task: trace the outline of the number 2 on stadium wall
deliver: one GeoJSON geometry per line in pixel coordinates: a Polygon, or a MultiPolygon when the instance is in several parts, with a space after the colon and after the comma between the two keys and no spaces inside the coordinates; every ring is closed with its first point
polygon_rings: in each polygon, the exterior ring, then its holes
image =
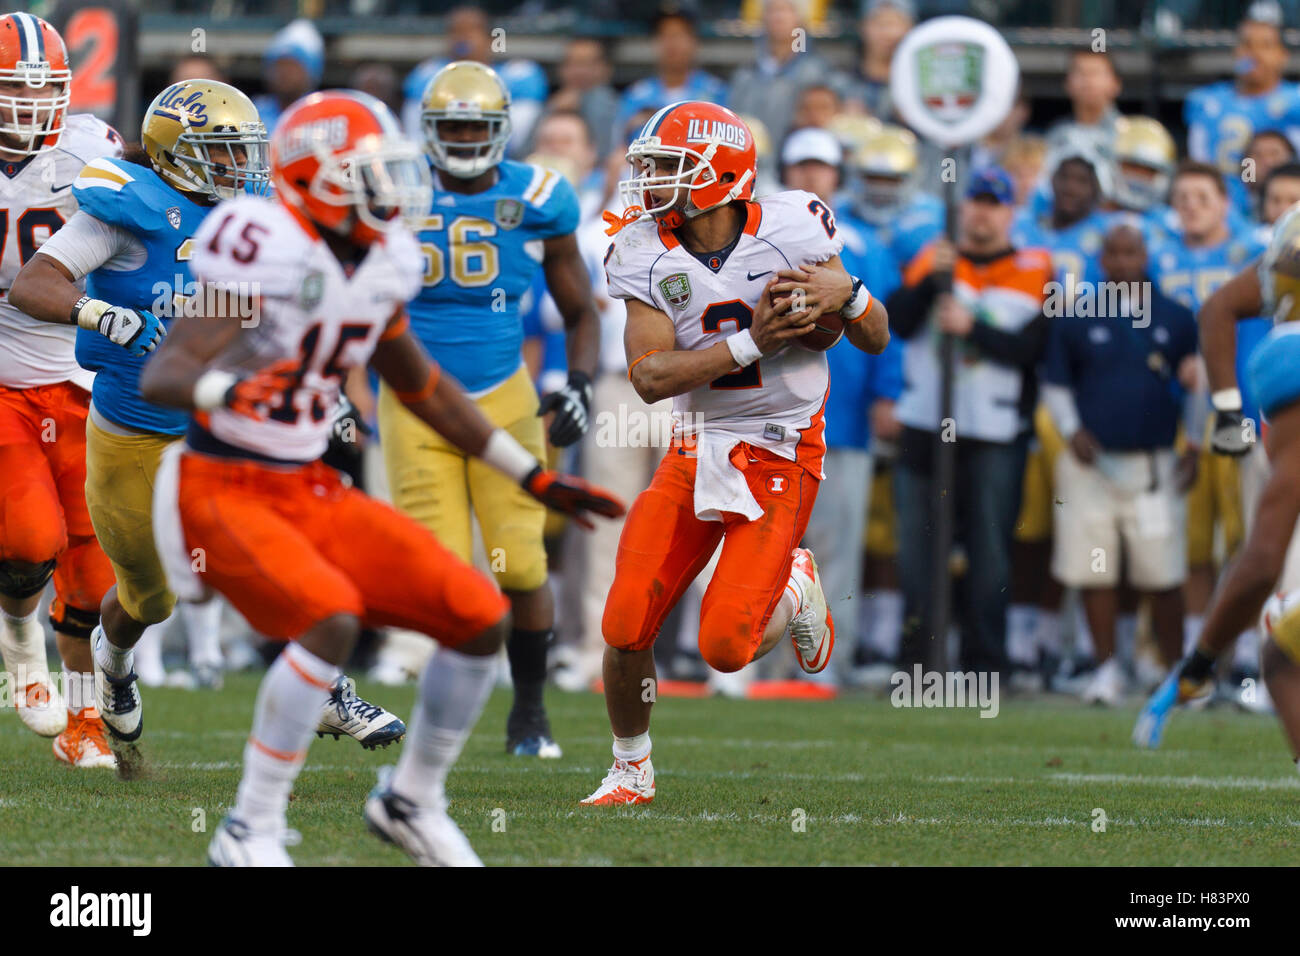
{"type": "MultiPolygon", "coordinates": [[[[469,216],[461,216],[453,220],[447,234],[452,260],[451,278],[457,285],[470,288],[482,287],[494,281],[500,273],[499,255],[497,247],[485,240],[498,234],[496,225],[483,219],[469,216]]],[[[428,261],[423,283],[426,288],[436,285],[446,276],[445,256],[441,248],[433,242],[421,243],[421,248],[428,261]]],[[[443,225],[443,215],[427,216],[421,228],[425,230],[441,230],[443,225]]]]}
{"type": "MultiPolygon", "coordinates": [[[[24,211],[17,219],[16,226],[21,264],[26,264],[39,248],[36,236],[36,229],[47,230],[40,241],[47,239],[64,224],[64,219],[55,208],[32,208],[24,211]]],[[[0,260],[3,259],[9,232],[9,210],[0,209],[0,260]]]]}
{"type": "MultiPolygon", "coordinates": [[[[701,317],[702,326],[706,333],[717,333],[724,322],[735,322],[737,332],[752,326],[753,310],[741,300],[733,300],[728,302],[712,304],[705,309],[701,317]]],[[[751,365],[713,380],[710,385],[710,389],[738,389],[762,387],[760,361],[755,361],[751,365]]]]}

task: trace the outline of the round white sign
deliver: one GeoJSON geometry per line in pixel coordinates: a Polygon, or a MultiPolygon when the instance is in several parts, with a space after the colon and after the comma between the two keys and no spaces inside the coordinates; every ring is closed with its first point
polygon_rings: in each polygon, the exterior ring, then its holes
{"type": "Polygon", "coordinates": [[[1019,77],[1018,62],[1006,41],[994,27],[980,20],[962,16],[945,16],[926,21],[908,32],[898,46],[891,62],[890,90],[893,103],[900,116],[918,135],[946,146],[959,146],[974,142],[991,132],[1008,115],[1015,98],[1019,77]]]}

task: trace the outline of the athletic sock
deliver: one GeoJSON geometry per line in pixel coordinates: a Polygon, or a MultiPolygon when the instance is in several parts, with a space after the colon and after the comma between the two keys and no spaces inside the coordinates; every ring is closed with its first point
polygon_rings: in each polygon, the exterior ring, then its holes
{"type": "Polygon", "coordinates": [[[65,672],[64,671],[66,707],[70,715],[77,715],[86,708],[96,708],[94,689],[94,673],[65,672]]]}
{"type": "Polygon", "coordinates": [[[311,738],[318,724],[321,709],[328,698],[331,686],[340,673],[339,668],[295,644],[289,644],[268,670],[259,690],[252,731],[244,752],[244,770],[232,815],[255,830],[278,831],[285,826],[285,812],[294,782],[303,764],[311,738]]]}
{"type": "Polygon", "coordinates": [[[94,641],[92,649],[95,659],[103,671],[115,677],[124,677],[133,671],[133,648],[119,648],[110,642],[106,633],[101,626],[97,637],[94,641]]]}
{"type": "Polygon", "coordinates": [[[445,807],[444,786],[447,774],[459,755],[466,739],[479,717],[494,684],[497,664],[495,655],[473,656],[440,647],[425,667],[420,677],[419,694],[399,760],[391,781],[391,788],[420,807],[445,807]]]}
{"type": "Polygon", "coordinates": [[[1007,617],[1006,644],[1007,657],[1011,664],[1026,668],[1037,667],[1037,650],[1035,640],[1038,612],[1037,606],[1026,604],[1013,604],[1008,608],[1007,617]]]}
{"type": "Polygon", "coordinates": [[[164,622],[146,628],[133,648],[133,666],[141,681],[147,685],[157,685],[163,683],[166,677],[162,651],[164,637],[168,625],[164,622]]]}
{"type": "Polygon", "coordinates": [[[1188,653],[1195,647],[1203,628],[1204,616],[1200,614],[1187,614],[1184,619],[1184,654],[1188,653]]]}
{"type": "Polygon", "coordinates": [[[900,591],[892,589],[874,591],[867,599],[869,608],[867,616],[868,622],[864,630],[864,640],[869,648],[884,660],[891,661],[897,660],[901,636],[903,616],[903,596],[900,591]]]}
{"type": "Polygon", "coordinates": [[[519,712],[540,710],[543,706],[543,693],[546,675],[547,652],[552,634],[551,630],[527,630],[515,628],[512,632],[508,642],[507,651],[514,690],[514,704],[511,712],[519,712]]]}
{"type": "Polygon", "coordinates": [[[179,609],[185,629],[191,667],[202,666],[220,668],[224,662],[220,644],[220,631],[222,604],[218,597],[203,603],[181,603],[179,609]]]}
{"type": "Polygon", "coordinates": [[[1055,611],[1040,608],[1035,635],[1036,646],[1042,651],[1049,654],[1059,655],[1061,647],[1061,625],[1060,614],[1055,611]]]}
{"type": "Polygon", "coordinates": [[[48,660],[46,655],[44,631],[38,619],[38,608],[29,614],[21,617],[0,612],[4,622],[0,628],[0,654],[3,658],[5,668],[26,684],[32,682],[32,676],[48,674],[48,660]]]}
{"type": "Polygon", "coordinates": [[[615,758],[630,762],[636,762],[648,756],[651,752],[651,741],[648,732],[629,737],[614,737],[613,752],[615,758]]]}

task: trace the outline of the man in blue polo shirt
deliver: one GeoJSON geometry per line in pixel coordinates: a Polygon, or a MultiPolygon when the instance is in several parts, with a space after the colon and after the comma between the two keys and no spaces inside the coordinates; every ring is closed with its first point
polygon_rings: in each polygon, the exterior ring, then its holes
{"type": "Polygon", "coordinates": [[[1112,705],[1121,701],[1125,680],[1114,651],[1120,565],[1133,588],[1149,595],[1154,633],[1166,664],[1178,659],[1182,647],[1183,587],[1187,572],[1185,493],[1194,475],[1195,454],[1177,460],[1173,448],[1186,384],[1194,381],[1197,328],[1192,310],[1161,293],[1148,276],[1146,251],[1139,228],[1122,222],[1110,228],[1103,242],[1100,263],[1106,282],[1096,287],[1095,310],[1076,299],[1073,311],[1052,321],[1044,373],[1043,399],[1071,451],[1058,456],[1056,466],[1056,528],[1052,573],[1066,586],[1079,588],[1099,665],[1084,699],[1112,705]]]}

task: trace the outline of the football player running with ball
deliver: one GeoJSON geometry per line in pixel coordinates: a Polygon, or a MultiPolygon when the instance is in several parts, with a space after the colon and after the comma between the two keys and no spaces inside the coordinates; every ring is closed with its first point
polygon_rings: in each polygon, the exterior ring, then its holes
{"type": "MultiPolygon", "coordinates": [[[[502,158],[511,134],[509,93],[495,71],[477,62],[449,63],[432,78],[422,100],[422,125],[437,198],[420,223],[418,237],[428,266],[410,309],[412,332],[439,365],[460,383],[486,416],[543,461],[547,452],[541,415],[554,412],[548,436],[553,447],[571,446],[586,433],[600,331],[586,270],[574,235],[580,208],[573,188],[557,171],[502,158]],[[568,372],[567,386],[539,401],[522,358],[523,332],[520,304],[540,267],[566,325],[568,372]]],[[[514,625],[506,645],[515,695],[506,730],[506,751],[516,755],[558,759],[562,752],[552,735],[543,700],[548,648],[555,620],[543,539],[546,510],[516,485],[431,430],[385,387],[380,389],[378,417],[389,484],[396,507],[430,529],[451,551],[467,562],[472,556],[472,520],[476,517],[497,582],[510,598],[514,625]]]]}
{"type": "Polygon", "coordinates": [[[322,706],[363,625],[407,627],[433,636],[442,644],[421,675],[415,714],[395,773],[385,774],[364,807],[370,828],[424,865],[479,864],[468,842],[446,812],[445,779],[493,686],[496,655],[509,631],[509,603],[490,577],[448,551],[422,524],[342,483],[339,474],[321,463],[342,381],[349,370],[370,363],[399,402],[456,447],[504,474],[541,503],[589,524],[587,513],[620,516],[624,506],[600,489],[543,468],[534,454],[487,418],[454,381],[431,362],[410,330],[405,304],[418,291],[424,269],[418,244],[401,222],[426,215],[432,199],[426,161],[381,102],[354,90],[310,94],[283,113],[271,144],[271,174],[280,202],[245,196],[220,205],[196,234],[192,267],[211,309],[205,317],[179,320],[141,379],[145,399],[194,413],[185,443],[168,450],[159,471],[154,527],[169,579],[181,594],[211,588],[221,593],[263,634],[292,642],[269,669],[260,689],[235,806],[212,840],[208,860],[221,865],[289,865],[286,808],[322,706]],[[260,309],[255,328],[234,319],[253,295],[260,309]],[[190,563],[195,548],[206,556],[201,570],[190,563]]]}
{"type": "Polygon", "coordinates": [[[823,314],[840,312],[851,345],[876,355],[889,339],[885,308],[841,266],[833,212],[812,193],[787,190],[752,202],[756,150],[751,132],[731,110],[694,100],[664,107],[648,121],[627,151],[634,175],[622,185],[629,208],[621,218],[606,214],[616,235],[605,259],[610,291],[627,302],[625,345],[632,385],[647,403],[674,396],[674,439],[648,489],[637,498],[624,525],[604,617],[604,691],[614,739],[614,766],[596,791],[581,802],[604,805],[647,803],[656,795],[648,729],[655,671],[652,647],[664,619],[721,542],[721,556],[700,610],[699,645],[703,659],[720,672],[735,672],[790,636],[801,668],[814,674],[827,666],[835,635],[811,552],[799,547],[823,473],[825,401],[829,386],[826,356],[797,343],[823,314]]]}

